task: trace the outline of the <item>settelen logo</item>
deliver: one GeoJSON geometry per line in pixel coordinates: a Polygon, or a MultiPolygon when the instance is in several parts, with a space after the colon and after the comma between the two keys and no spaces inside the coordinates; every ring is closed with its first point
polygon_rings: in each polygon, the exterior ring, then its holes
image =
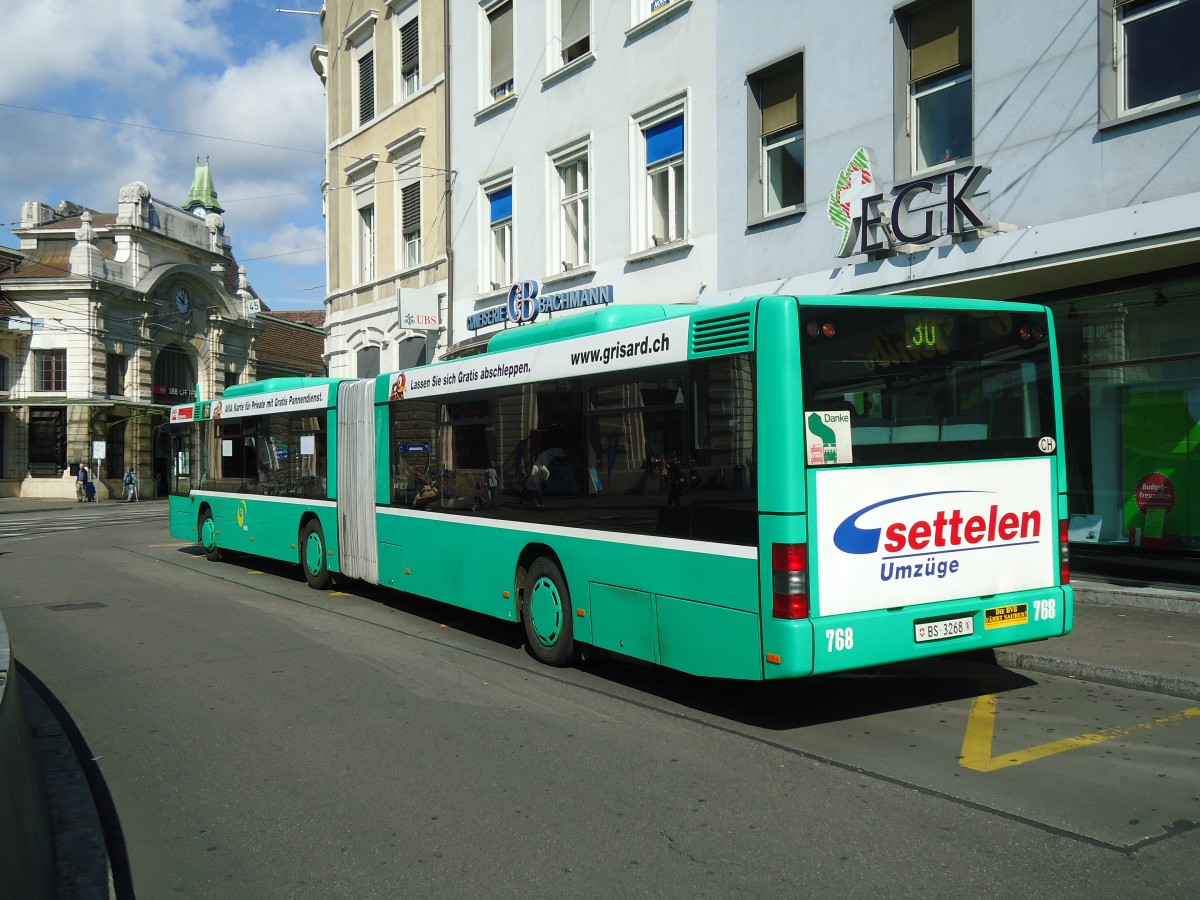
{"type": "Polygon", "coordinates": [[[983,509],[979,502],[972,504],[966,500],[950,501],[950,496],[989,494],[993,492],[969,490],[944,490],[902,495],[873,503],[850,514],[835,529],[832,542],[842,552],[854,555],[880,555],[880,582],[928,577],[941,579],[959,573],[964,563],[958,556],[968,551],[997,551],[1040,542],[1043,524],[1039,510],[1003,511],[994,502],[983,509]],[[947,497],[931,518],[904,517],[905,502],[929,497],[947,497]],[[894,506],[889,511],[892,522],[878,527],[860,527],[859,520],[873,511],[894,506]]]}

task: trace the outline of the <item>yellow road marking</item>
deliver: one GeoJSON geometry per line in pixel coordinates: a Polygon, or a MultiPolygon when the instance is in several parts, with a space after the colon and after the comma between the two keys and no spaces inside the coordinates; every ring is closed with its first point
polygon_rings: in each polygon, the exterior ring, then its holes
{"type": "Polygon", "coordinates": [[[996,710],[996,694],[986,694],[976,698],[973,704],[964,738],[960,763],[963,767],[986,773],[1030,762],[1060,753],[1130,736],[1139,731],[1200,717],[1200,707],[1187,709],[1146,722],[1125,726],[1119,726],[993,756],[992,747],[996,710]]]}

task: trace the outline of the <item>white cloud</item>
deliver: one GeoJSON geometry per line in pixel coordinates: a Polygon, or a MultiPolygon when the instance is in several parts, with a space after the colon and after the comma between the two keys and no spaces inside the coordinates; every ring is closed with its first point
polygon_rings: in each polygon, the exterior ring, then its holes
{"type": "MultiPolygon", "coordinates": [[[[157,199],[180,206],[186,198],[196,157],[208,157],[229,234],[238,258],[272,257],[246,266],[253,284],[270,292],[276,273],[294,272],[305,288],[322,277],[324,251],[309,251],[325,244],[319,185],[324,174],[324,101],[322,84],[309,63],[310,42],[292,28],[293,43],[283,46],[273,41],[281,29],[261,0],[169,0],[0,0],[0,132],[6,135],[0,158],[0,227],[19,218],[21,201],[36,200],[53,205],[64,198],[106,212],[115,212],[120,186],[142,180],[157,199]],[[254,48],[238,57],[235,46],[254,48]]],[[[7,234],[0,241],[15,244],[7,234]]]]}
{"type": "Polygon", "coordinates": [[[242,246],[235,246],[235,252],[241,263],[248,263],[247,268],[255,261],[269,259],[278,265],[297,266],[320,265],[324,263],[325,232],[322,227],[302,227],[286,224],[242,246]]]}
{"type": "Polygon", "coordinates": [[[228,0],[111,0],[102,4],[85,0],[5,0],[0,6],[0,58],[6,61],[0,69],[0,102],[35,101],[76,81],[93,81],[120,86],[122,93],[136,88],[156,90],[182,70],[188,58],[214,59],[222,57],[224,42],[212,16],[227,6],[228,0]]]}

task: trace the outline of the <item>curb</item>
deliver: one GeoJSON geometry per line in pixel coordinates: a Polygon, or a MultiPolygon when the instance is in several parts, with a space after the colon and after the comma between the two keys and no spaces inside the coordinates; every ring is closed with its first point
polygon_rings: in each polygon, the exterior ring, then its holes
{"type": "Polygon", "coordinates": [[[1200,615],[1200,590],[1189,589],[1185,587],[1175,588],[1153,586],[1133,587],[1097,581],[1077,580],[1073,582],[1075,602],[1089,605],[1130,608],[1195,615],[1200,615]]]}
{"type": "Polygon", "coordinates": [[[1004,649],[994,649],[996,663],[1009,668],[1021,669],[1136,690],[1168,695],[1191,700],[1200,700],[1200,680],[1151,672],[1128,670],[1105,665],[1004,649]]]}

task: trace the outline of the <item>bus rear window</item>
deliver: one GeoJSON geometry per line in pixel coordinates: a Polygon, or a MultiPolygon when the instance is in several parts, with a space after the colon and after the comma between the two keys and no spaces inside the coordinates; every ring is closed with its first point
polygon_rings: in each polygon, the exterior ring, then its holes
{"type": "Polygon", "coordinates": [[[802,376],[805,411],[845,411],[850,414],[853,464],[881,464],[1044,455],[1042,439],[1055,437],[1051,348],[1045,314],[990,310],[937,310],[913,308],[822,307],[801,309],[802,376]]]}

